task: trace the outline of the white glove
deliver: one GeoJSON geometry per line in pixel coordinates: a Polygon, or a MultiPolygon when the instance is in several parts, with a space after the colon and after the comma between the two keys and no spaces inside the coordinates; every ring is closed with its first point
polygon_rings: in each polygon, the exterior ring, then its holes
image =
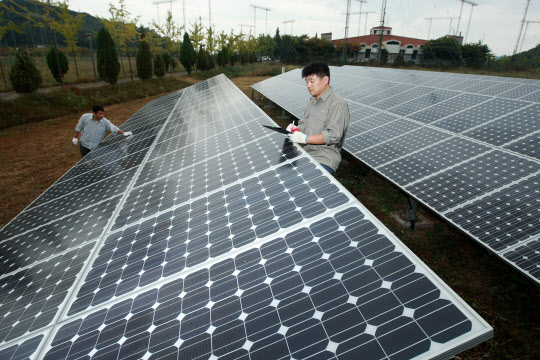
{"type": "Polygon", "coordinates": [[[124,132],[123,134],[125,137],[130,136],[134,135],[133,134],[132,132],[124,132]]]}
{"type": "Polygon", "coordinates": [[[305,144],[307,140],[307,135],[299,131],[297,131],[292,134],[290,134],[286,135],[290,138],[290,140],[296,143],[303,144],[305,144]]]}
{"type": "Polygon", "coordinates": [[[299,129],[294,123],[292,123],[287,126],[286,130],[292,133],[293,133],[300,130],[299,129]]]}
{"type": "Polygon", "coordinates": [[[78,143],[78,138],[74,137],[72,140],[72,143],[75,145],[79,144],[78,143]]]}

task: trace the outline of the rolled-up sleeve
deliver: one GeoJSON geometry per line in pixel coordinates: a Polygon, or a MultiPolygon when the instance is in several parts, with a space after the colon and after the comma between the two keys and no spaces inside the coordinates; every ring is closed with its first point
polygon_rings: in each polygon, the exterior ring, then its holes
{"type": "Polygon", "coordinates": [[[77,124],[75,129],[77,132],[81,132],[83,130],[84,126],[84,121],[85,115],[82,115],[78,122],[78,124],[77,124]]]}
{"type": "Polygon", "coordinates": [[[321,131],[323,137],[326,145],[338,144],[342,138],[344,133],[345,127],[349,122],[349,114],[348,107],[346,103],[341,101],[332,104],[328,111],[328,122],[326,128],[321,131]]]}

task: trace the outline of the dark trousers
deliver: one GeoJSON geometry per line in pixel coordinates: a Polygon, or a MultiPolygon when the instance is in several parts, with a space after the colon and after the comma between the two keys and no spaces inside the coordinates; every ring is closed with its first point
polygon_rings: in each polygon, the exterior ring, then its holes
{"type": "Polygon", "coordinates": [[[80,148],[81,158],[85,157],[91,150],[85,147],[80,144],[80,148]]]}
{"type": "Polygon", "coordinates": [[[329,166],[325,164],[321,164],[323,163],[319,164],[332,175],[336,172],[329,166]]]}

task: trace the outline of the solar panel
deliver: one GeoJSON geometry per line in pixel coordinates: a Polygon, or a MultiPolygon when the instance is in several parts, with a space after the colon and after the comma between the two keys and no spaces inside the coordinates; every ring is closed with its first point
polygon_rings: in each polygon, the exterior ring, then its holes
{"type": "MultiPolygon", "coordinates": [[[[350,124],[344,145],[345,149],[485,246],[540,284],[540,278],[536,269],[517,266],[506,253],[514,253],[515,249],[540,235],[540,195],[537,185],[537,177],[540,173],[540,81],[534,80],[364,67],[345,66],[331,68],[331,86],[348,102],[350,109],[350,124]],[[482,217],[486,220],[473,220],[482,217]]],[[[302,117],[309,98],[299,70],[294,70],[251,86],[298,118],[302,117]]]]}
{"type": "Polygon", "coordinates": [[[111,136],[79,163],[1,231],[3,263],[0,285],[0,358],[78,359],[177,358],[201,359],[336,358],[447,358],[492,337],[492,329],[311,157],[283,135],[260,125],[276,125],[224,76],[220,75],[148,104],[121,127],[135,133],[132,139],[111,136]],[[134,164],[131,156],[142,152],[144,156],[134,164]]]}

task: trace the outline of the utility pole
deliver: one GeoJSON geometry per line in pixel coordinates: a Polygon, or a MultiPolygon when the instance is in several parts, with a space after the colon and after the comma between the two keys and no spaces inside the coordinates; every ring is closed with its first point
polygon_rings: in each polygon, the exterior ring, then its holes
{"type": "Polygon", "coordinates": [[[358,25],[357,36],[360,36],[360,29],[361,21],[362,9],[362,5],[363,3],[367,3],[367,1],[359,0],[355,0],[360,2],[360,8],[358,13],[357,13],[359,16],[358,25]]]}
{"type": "Polygon", "coordinates": [[[472,13],[475,5],[476,6],[478,5],[474,4],[471,3],[471,10],[468,23],[466,32],[465,37],[463,41],[463,44],[465,44],[467,39],[470,26],[472,15],[472,13]]]}
{"type": "Polygon", "coordinates": [[[378,59],[379,65],[381,61],[382,45],[383,37],[385,20],[386,6],[387,0],[382,0],[381,15],[380,25],[381,29],[379,38],[378,47],[378,59]]]}
{"type": "Polygon", "coordinates": [[[183,0],[183,20],[184,32],[186,32],[186,13],[185,0],[183,0]]]}
{"type": "Polygon", "coordinates": [[[293,20],[283,21],[284,27],[284,34],[286,34],[286,25],[287,23],[291,23],[291,37],[292,35],[292,29],[294,21],[296,21],[294,18],[293,20]]]}
{"type": "MultiPolygon", "coordinates": [[[[62,72],[59,59],[58,51],[59,51],[57,46],[56,35],[54,27],[51,23],[50,28],[50,29],[52,33],[54,50],[57,69],[61,84],[61,87],[64,88],[64,81],[62,72]]],[[[51,18],[51,2],[52,1],[48,0],[47,12],[47,16],[50,20],[51,18]]]]}
{"type": "Polygon", "coordinates": [[[271,11],[271,9],[269,8],[259,6],[251,4],[249,5],[254,8],[254,35],[256,38],[255,30],[256,32],[256,9],[266,10],[266,27],[265,32],[267,35],[267,17],[268,11],[271,11]]]}
{"type": "Polygon", "coordinates": [[[157,6],[158,20],[158,24],[161,25],[160,21],[159,12],[159,4],[169,2],[170,6],[170,10],[172,13],[172,2],[176,2],[178,0],[154,0],[153,3],[153,4],[157,6]]]}
{"type": "Polygon", "coordinates": [[[521,26],[519,32],[518,37],[513,53],[513,55],[515,55],[518,49],[518,46],[520,41],[521,35],[526,18],[527,13],[530,1],[531,0],[527,0],[527,2],[524,13],[523,18],[521,22],[521,26]]]}
{"type": "MultiPolygon", "coordinates": [[[[368,14],[375,13],[374,11],[365,11],[363,12],[351,12],[350,15],[360,15],[360,17],[364,14],[366,15],[365,24],[365,30],[364,34],[367,34],[367,18],[368,14]]],[[[359,33],[360,33],[358,29],[358,36],[360,36],[359,33]]],[[[347,14],[343,14],[341,15],[345,15],[347,14]]]]}
{"type": "Polygon", "coordinates": [[[461,19],[463,8],[464,3],[472,4],[471,5],[471,6],[475,6],[479,5],[475,2],[468,0],[458,0],[462,2],[460,12],[459,19],[458,17],[458,22],[455,35],[458,36],[459,36],[459,30],[461,19]]]}
{"type": "Polygon", "coordinates": [[[243,35],[243,27],[248,27],[250,28],[250,32],[251,32],[251,28],[253,28],[253,25],[242,24],[238,24],[241,28],[241,32],[243,35]]]}
{"type": "Polygon", "coordinates": [[[448,34],[450,34],[451,28],[452,23],[453,19],[457,19],[454,17],[432,17],[428,18],[424,18],[429,21],[429,26],[427,40],[431,39],[430,38],[430,31],[432,23],[432,20],[450,20],[450,26],[448,34]]]}
{"type": "Polygon", "coordinates": [[[346,22],[345,27],[344,41],[343,48],[343,57],[344,63],[347,59],[347,42],[348,38],[349,24],[351,8],[351,0],[347,0],[346,22]]]}
{"type": "Polygon", "coordinates": [[[525,38],[526,33],[528,26],[529,23],[540,23],[540,21],[525,21],[526,24],[522,39],[522,40],[519,51],[520,53],[522,50],[522,49],[525,38]]]}

